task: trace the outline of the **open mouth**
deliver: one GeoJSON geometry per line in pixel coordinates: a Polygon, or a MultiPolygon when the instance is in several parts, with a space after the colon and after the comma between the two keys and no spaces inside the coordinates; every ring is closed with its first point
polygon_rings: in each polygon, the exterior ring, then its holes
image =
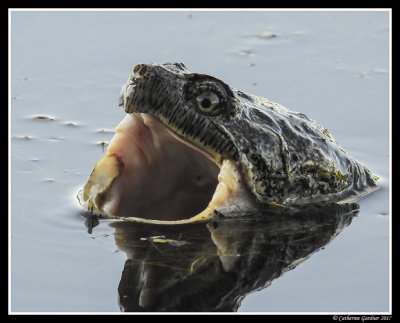
{"type": "Polygon", "coordinates": [[[207,221],[216,210],[232,207],[239,200],[247,200],[249,193],[243,184],[243,180],[235,162],[228,159],[217,161],[204,151],[181,139],[163,124],[150,114],[144,113],[129,113],[116,128],[115,135],[109,144],[106,156],[99,161],[92,172],[81,194],[80,201],[86,209],[108,217],[145,222],[166,223],[170,224],[207,221]]]}

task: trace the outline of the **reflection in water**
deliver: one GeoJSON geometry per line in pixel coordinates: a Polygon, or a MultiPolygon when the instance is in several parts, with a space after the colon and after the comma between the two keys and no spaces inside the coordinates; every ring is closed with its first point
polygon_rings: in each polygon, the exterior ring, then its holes
{"type": "Polygon", "coordinates": [[[118,288],[120,309],[126,311],[237,311],[242,299],[250,292],[268,287],[272,281],[287,271],[294,268],[328,243],[347,226],[358,212],[358,204],[339,204],[310,205],[295,209],[279,207],[271,207],[259,213],[236,217],[217,214],[207,223],[196,223],[181,225],[159,225],[129,222],[114,222],[110,225],[115,228],[115,240],[119,248],[126,253],[127,258],[118,288]]]}

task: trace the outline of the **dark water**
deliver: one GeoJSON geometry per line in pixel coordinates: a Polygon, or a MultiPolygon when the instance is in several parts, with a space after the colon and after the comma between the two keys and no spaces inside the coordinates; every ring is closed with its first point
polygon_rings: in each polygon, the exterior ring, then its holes
{"type": "Polygon", "coordinates": [[[122,310],[153,310],[234,310],[244,312],[391,312],[390,246],[391,235],[389,152],[389,11],[255,11],[235,12],[163,11],[157,12],[107,11],[12,11],[11,15],[10,116],[10,212],[10,311],[15,312],[118,312],[122,310]],[[125,115],[118,107],[118,93],[134,65],[145,62],[183,61],[192,71],[210,74],[241,90],[266,97],[320,121],[347,151],[367,165],[380,179],[381,190],[359,201],[359,210],[330,208],[280,216],[270,215],[263,223],[247,218],[238,225],[234,220],[217,218],[214,223],[168,229],[103,221],[88,233],[87,220],[81,216],[75,195],[87,179],[94,165],[103,155],[114,128],[125,115]]]}

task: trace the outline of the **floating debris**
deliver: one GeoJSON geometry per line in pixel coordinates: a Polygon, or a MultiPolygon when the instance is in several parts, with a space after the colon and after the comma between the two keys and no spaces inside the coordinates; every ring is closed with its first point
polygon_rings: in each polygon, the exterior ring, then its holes
{"type": "Polygon", "coordinates": [[[251,50],[239,50],[237,53],[241,56],[249,56],[253,55],[254,52],[251,50]]]}
{"type": "Polygon", "coordinates": [[[70,121],[71,122],[65,122],[65,125],[71,127],[78,127],[78,124],[74,122],[70,121]]]}
{"type": "Polygon", "coordinates": [[[55,119],[49,116],[41,115],[36,116],[32,117],[33,120],[48,121],[54,121],[55,119]]]}
{"type": "Polygon", "coordinates": [[[48,183],[52,182],[55,182],[55,179],[51,178],[47,178],[46,180],[45,178],[45,182],[50,182],[48,183]]]}
{"type": "Polygon", "coordinates": [[[102,147],[102,152],[104,153],[106,147],[108,147],[109,143],[110,142],[106,142],[104,139],[104,137],[100,142],[96,143],[102,147]]]}
{"type": "Polygon", "coordinates": [[[101,129],[96,131],[99,133],[103,133],[102,134],[106,133],[110,133],[113,134],[114,132],[114,130],[111,130],[101,129]]]}
{"type": "Polygon", "coordinates": [[[60,137],[49,137],[48,139],[52,141],[58,141],[65,140],[65,137],[64,137],[58,136],[60,137]]]}
{"type": "Polygon", "coordinates": [[[277,37],[277,34],[275,33],[268,32],[264,32],[256,35],[254,36],[258,38],[259,39],[268,39],[277,37]]]}
{"type": "Polygon", "coordinates": [[[26,135],[16,136],[18,135],[14,135],[10,138],[14,139],[27,140],[32,140],[33,138],[33,137],[26,135]]]}

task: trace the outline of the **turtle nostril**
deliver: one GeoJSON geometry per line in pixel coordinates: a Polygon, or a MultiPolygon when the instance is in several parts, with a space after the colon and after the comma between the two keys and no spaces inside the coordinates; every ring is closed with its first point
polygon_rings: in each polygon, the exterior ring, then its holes
{"type": "Polygon", "coordinates": [[[133,73],[139,73],[140,77],[141,76],[145,75],[148,69],[148,66],[145,64],[139,64],[135,66],[133,70],[133,73]]]}
{"type": "Polygon", "coordinates": [[[140,70],[141,66],[141,64],[139,64],[135,66],[133,70],[134,73],[138,72],[140,70]]]}
{"type": "Polygon", "coordinates": [[[142,65],[142,67],[139,72],[140,75],[142,76],[146,74],[148,67],[146,65],[142,65]]]}

